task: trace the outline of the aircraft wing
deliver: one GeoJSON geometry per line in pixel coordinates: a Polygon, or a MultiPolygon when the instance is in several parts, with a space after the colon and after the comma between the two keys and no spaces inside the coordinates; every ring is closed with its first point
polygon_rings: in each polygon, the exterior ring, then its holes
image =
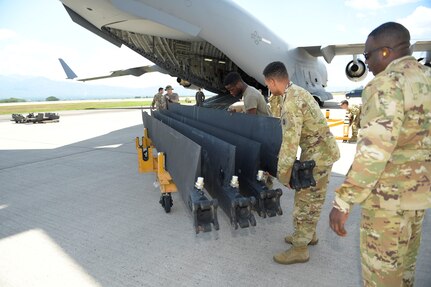
{"type": "Polygon", "coordinates": [[[131,68],[123,70],[119,70],[113,71],[108,75],[99,76],[87,78],[79,78],[63,59],[59,58],[59,61],[65,73],[66,73],[67,79],[75,79],[78,81],[84,81],[82,82],[88,81],[122,76],[131,75],[138,77],[146,73],[154,72],[158,72],[168,74],[167,71],[155,65],[150,65],[131,68]]]}
{"type": "Polygon", "coordinates": [[[353,55],[362,54],[364,51],[364,46],[363,42],[362,44],[347,44],[329,45],[324,47],[320,46],[303,47],[307,52],[313,56],[317,57],[322,56],[327,63],[332,63],[331,62],[335,55],[353,55]]]}
{"type": "MultiPolygon", "coordinates": [[[[317,57],[322,56],[327,63],[331,63],[332,59],[337,55],[358,55],[363,53],[365,48],[365,43],[358,44],[340,44],[324,46],[314,46],[300,47],[300,49],[303,49],[312,56],[317,57]]],[[[428,55],[431,55],[431,41],[417,41],[411,45],[412,52],[427,52],[428,55]]],[[[428,61],[429,63],[429,56],[427,56],[428,61]]]]}
{"type": "Polygon", "coordinates": [[[84,81],[82,82],[101,79],[108,78],[130,75],[138,77],[146,73],[153,72],[159,72],[168,74],[166,71],[159,67],[155,65],[147,65],[149,66],[144,66],[131,68],[123,70],[119,70],[113,71],[108,75],[92,77],[88,78],[76,79],[79,81],[84,81]]]}

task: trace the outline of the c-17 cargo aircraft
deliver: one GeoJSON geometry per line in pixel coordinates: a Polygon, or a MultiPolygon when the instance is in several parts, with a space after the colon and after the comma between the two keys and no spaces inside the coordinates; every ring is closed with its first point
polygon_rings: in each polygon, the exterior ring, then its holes
{"type": "MultiPolygon", "coordinates": [[[[139,76],[147,72],[156,71],[167,73],[176,78],[183,87],[200,87],[217,94],[226,94],[223,84],[224,75],[233,70],[239,71],[246,83],[266,92],[262,71],[267,64],[273,61],[281,61],[285,63],[292,81],[306,89],[313,95],[320,105],[333,96],[324,89],[327,83],[327,70],[320,56],[330,63],[335,55],[352,55],[353,59],[347,64],[345,70],[347,78],[353,81],[359,81],[365,78],[367,71],[365,63],[356,56],[364,52],[364,44],[356,44],[320,46],[293,47],[275,34],[256,18],[232,1],[226,0],[213,1],[209,0],[193,1],[137,0],[61,0],[73,21],[117,46],[125,45],[154,63],[153,67],[147,66],[117,71],[101,78],[129,75],[139,76]]],[[[431,51],[431,44],[431,40],[412,44],[414,51],[431,51]]],[[[430,61],[431,52],[428,52],[427,62],[430,61]]],[[[90,80],[100,78],[96,77],[82,80],[90,80]]]]}
{"type": "MultiPolygon", "coordinates": [[[[292,47],[255,18],[230,0],[175,1],[159,0],[61,0],[73,21],[118,46],[125,45],[154,63],[152,67],[145,66],[113,72],[106,77],[124,76],[128,74],[138,76],[156,69],[165,71],[185,87],[198,86],[219,95],[227,95],[222,79],[231,71],[238,71],[249,85],[266,90],[262,73],[265,66],[272,61],[281,61],[285,63],[292,81],[310,91],[321,105],[333,96],[324,90],[327,82],[327,70],[321,56],[329,63],[335,55],[353,55],[353,60],[347,64],[346,74],[349,79],[356,81],[363,79],[367,72],[364,62],[356,57],[365,50],[363,44],[302,47],[292,47]]],[[[266,174],[277,175],[278,152],[281,144],[281,128],[279,119],[272,117],[260,117],[237,113],[226,115],[227,111],[170,103],[167,110],[153,111],[152,116],[142,113],[145,130],[142,144],[136,142],[140,167],[145,167],[150,162],[152,143],[158,151],[166,154],[166,162],[151,164],[149,169],[165,166],[166,170],[160,171],[160,175],[167,178],[165,171],[169,172],[186,205],[192,211],[196,232],[210,230],[212,225],[218,230],[216,207],[220,205],[235,228],[245,228],[256,224],[252,210],[262,217],[270,217],[283,214],[280,204],[281,189],[276,188],[261,175],[266,174]],[[204,178],[205,188],[213,199],[208,199],[199,178],[204,178]]],[[[299,162],[295,170],[298,174],[298,185],[289,184],[297,189],[313,186],[314,178],[300,179],[299,173],[311,175],[314,162],[299,162]]],[[[170,180],[161,189],[162,195],[160,202],[167,213],[173,202],[168,191],[172,186],[170,180]]],[[[431,42],[421,42],[414,45],[431,50],[431,42]]],[[[233,97],[227,96],[232,102],[233,97]]]]}

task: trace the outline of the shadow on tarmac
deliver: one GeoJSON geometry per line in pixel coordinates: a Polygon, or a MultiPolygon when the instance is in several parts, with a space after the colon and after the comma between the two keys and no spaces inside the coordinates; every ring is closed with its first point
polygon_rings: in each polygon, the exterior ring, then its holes
{"type": "MultiPolygon", "coordinates": [[[[220,230],[195,235],[191,216],[178,194],[174,194],[174,205],[171,213],[166,214],[158,202],[160,195],[159,191],[154,185],[155,177],[153,173],[139,174],[137,170],[137,157],[135,147],[135,136],[142,135],[142,125],[115,131],[105,135],[50,150],[0,150],[0,253],[10,248],[18,250],[22,247],[17,237],[35,230],[42,231],[59,249],[53,256],[67,258],[79,266],[81,271],[71,274],[73,278],[87,276],[91,278],[87,286],[341,286],[357,286],[361,285],[359,249],[359,207],[354,208],[349,219],[347,228],[349,235],[345,238],[337,237],[328,227],[328,217],[334,189],[343,181],[345,175],[333,173],[318,228],[319,244],[310,248],[311,259],[308,263],[282,267],[272,261],[272,255],[289,247],[283,241],[284,236],[293,231],[291,214],[294,192],[284,188],[282,199],[283,216],[264,219],[256,216],[258,226],[241,230],[233,230],[226,215],[219,209],[220,230]]],[[[431,217],[428,211],[423,227],[423,236],[416,274],[416,287],[427,287],[431,281],[431,217]]],[[[7,269],[0,268],[0,282],[6,286],[11,286],[15,276],[27,277],[36,276],[38,281],[33,281],[34,286],[47,286],[45,281],[52,275],[49,268],[37,276],[22,268],[6,275],[7,269]]],[[[64,269],[70,272],[70,265],[58,266],[58,261],[45,258],[33,258],[34,254],[30,253],[19,259],[12,252],[0,257],[0,266],[22,266],[24,261],[34,261],[47,260],[52,263],[51,269],[64,269]]],[[[34,240],[31,249],[40,248],[34,240]]],[[[56,286],[65,284],[59,281],[56,286]]]]}

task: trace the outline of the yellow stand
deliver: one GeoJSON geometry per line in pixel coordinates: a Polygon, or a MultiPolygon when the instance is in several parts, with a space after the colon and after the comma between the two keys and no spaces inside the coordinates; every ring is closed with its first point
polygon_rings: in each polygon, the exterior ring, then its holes
{"type": "Polygon", "coordinates": [[[139,137],[136,137],[135,142],[138,155],[138,169],[140,173],[147,172],[155,172],[158,181],[160,186],[160,191],[162,195],[160,202],[165,209],[166,212],[169,212],[172,205],[172,201],[170,193],[177,192],[177,188],[170,174],[165,168],[165,156],[163,152],[158,153],[157,157],[153,155],[153,148],[152,143],[148,136],[147,130],[145,127],[144,131],[144,135],[142,138],[142,145],[139,141],[139,137]]]}
{"type": "Polygon", "coordinates": [[[328,124],[328,127],[332,127],[337,126],[343,124],[343,121],[340,119],[330,119],[330,111],[328,108],[326,111],[325,117],[328,124]]]}
{"type": "Polygon", "coordinates": [[[328,127],[332,127],[340,125],[344,123],[342,120],[338,119],[327,119],[328,127]]]}
{"type": "Polygon", "coordinates": [[[138,154],[138,169],[140,173],[147,172],[155,172],[157,168],[157,160],[153,155],[153,148],[152,146],[148,144],[149,140],[146,136],[142,136],[142,146],[139,141],[139,137],[136,137],[135,141],[136,147],[138,154]]]}
{"type": "Polygon", "coordinates": [[[157,160],[158,164],[157,171],[157,177],[160,184],[161,193],[168,193],[175,192],[178,190],[174,182],[173,184],[173,180],[169,173],[165,169],[165,158],[164,153],[160,152],[158,154],[157,160]]]}
{"type": "Polygon", "coordinates": [[[346,115],[344,120],[343,123],[343,136],[341,137],[336,137],[337,140],[343,140],[343,142],[347,142],[350,138],[349,137],[349,133],[350,121],[348,115],[346,115]]]}
{"type": "Polygon", "coordinates": [[[340,125],[344,125],[343,128],[343,136],[341,137],[336,137],[337,140],[343,140],[343,142],[345,142],[350,139],[349,136],[349,126],[350,128],[349,121],[349,117],[346,115],[344,120],[338,119],[331,119],[329,118],[330,112],[329,110],[326,110],[326,115],[325,115],[327,123],[328,123],[328,127],[332,127],[340,125]]]}

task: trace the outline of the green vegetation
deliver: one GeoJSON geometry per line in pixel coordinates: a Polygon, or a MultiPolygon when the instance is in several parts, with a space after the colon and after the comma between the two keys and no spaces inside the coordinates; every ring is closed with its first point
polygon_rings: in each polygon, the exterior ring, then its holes
{"type": "MultiPolygon", "coordinates": [[[[130,108],[133,107],[139,108],[142,107],[148,107],[152,104],[152,99],[143,99],[141,100],[137,99],[137,100],[105,101],[93,101],[69,102],[65,101],[59,102],[47,102],[29,103],[31,102],[13,104],[1,105],[0,103],[0,115],[9,114],[23,114],[45,112],[55,112],[69,110],[77,110],[100,109],[130,108]]],[[[180,99],[180,103],[185,104],[189,104],[184,99],[180,99]]]]}
{"type": "Polygon", "coordinates": [[[88,101],[76,102],[67,103],[69,102],[53,103],[34,103],[11,105],[0,105],[0,114],[15,114],[13,113],[25,114],[33,112],[53,112],[69,110],[76,110],[99,109],[123,108],[150,106],[152,101],[153,100],[141,100],[139,101],[100,101],[92,102],[88,101]]]}
{"type": "Polygon", "coordinates": [[[48,97],[47,97],[45,101],[58,101],[60,100],[56,97],[52,96],[48,97]]]}
{"type": "Polygon", "coordinates": [[[22,102],[26,102],[26,100],[17,98],[11,98],[7,99],[0,99],[0,103],[9,103],[22,102]]]}

